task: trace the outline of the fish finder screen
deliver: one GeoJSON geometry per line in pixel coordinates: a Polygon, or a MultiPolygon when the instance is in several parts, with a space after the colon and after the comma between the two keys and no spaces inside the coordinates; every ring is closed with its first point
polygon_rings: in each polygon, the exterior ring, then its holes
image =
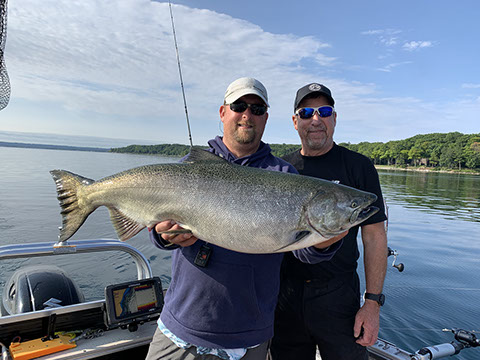
{"type": "Polygon", "coordinates": [[[109,286],[105,288],[106,302],[106,314],[109,325],[120,324],[126,324],[131,320],[147,320],[160,312],[163,305],[163,294],[160,280],[157,276],[151,279],[139,280],[121,284],[109,286]]]}
{"type": "Polygon", "coordinates": [[[152,284],[145,284],[112,291],[113,292],[115,308],[115,313],[117,318],[122,318],[133,313],[142,312],[155,307],[157,299],[156,300],[155,290],[152,284]]]}

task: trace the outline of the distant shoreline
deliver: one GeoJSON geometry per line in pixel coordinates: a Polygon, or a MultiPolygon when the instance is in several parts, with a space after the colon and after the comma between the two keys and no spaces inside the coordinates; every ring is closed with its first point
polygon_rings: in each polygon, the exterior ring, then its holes
{"type": "Polygon", "coordinates": [[[400,167],[384,165],[375,165],[376,170],[386,170],[405,171],[422,172],[429,173],[427,172],[438,173],[458,174],[471,175],[480,175],[480,173],[474,171],[468,170],[440,169],[428,168],[423,166],[413,167],[400,167]]]}
{"type": "MultiPolygon", "coordinates": [[[[42,144],[0,141],[0,147],[28,148],[33,149],[62,150],[79,151],[102,152],[124,152],[116,148],[85,147],[79,146],[58,145],[42,144]]],[[[465,169],[461,170],[448,169],[440,169],[428,168],[423,166],[413,167],[400,167],[384,165],[374,165],[379,170],[387,170],[404,171],[423,172],[446,173],[453,174],[480,175],[480,172],[465,169]]],[[[173,155],[167,152],[167,154],[157,153],[141,153],[130,151],[125,151],[124,153],[148,155],[178,156],[178,154],[173,155]]],[[[173,145],[163,144],[167,147],[173,145]]],[[[184,145],[185,148],[190,148],[186,145],[184,145]]],[[[175,145],[178,147],[183,145],[175,145]]],[[[144,145],[139,147],[145,147],[144,145]]]]}
{"type": "Polygon", "coordinates": [[[102,152],[109,152],[111,148],[87,147],[78,146],[58,145],[40,144],[28,143],[12,142],[8,142],[0,141],[0,147],[28,148],[35,149],[59,150],[81,151],[102,152]]]}

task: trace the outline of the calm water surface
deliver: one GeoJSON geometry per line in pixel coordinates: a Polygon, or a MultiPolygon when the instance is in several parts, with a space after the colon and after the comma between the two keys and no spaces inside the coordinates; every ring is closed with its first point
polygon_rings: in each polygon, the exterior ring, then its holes
{"type": "MultiPolygon", "coordinates": [[[[454,327],[480,331],[480,275],[479,266],[480,244],[480,176],[396,171],[379,171],[383,191],[389,207],[389,218],[388,239],[390,247],[399,251],[398,261],[405,263],[405,270],[402,274],[392,267],[388,269],[384,291],[387,297],[386,303],[381,313],[381,327],[380,336],[408,350],[418,349],[427,344],[450,342],[453,338],[450,333],[442,333],[441,329],[454,327]]],[[[458,359],[480,359],[479,349],[468,349],[457,355],[458,359]]]]}
{"type": "MultiPolygon", "coordinates": [[[[480,242],[480,176],[423,173],[381,170],[379,175],[389,209],[389,246],[399,251],[398,261],[405,263],[405,272],[399,273],[395,268],[389,268],[385,285],[386,303],[382,309],[380,336],[411,352],[426,345],[452,341],[451,334],[442,332],[441,328],[456,327],[480,331],[480,273],[479,268],[480,242]]],[[[0,148],[0,244],[51,241],[56,240],[61,222],[54,184],[48,171],[57,168],[65,169],[93,179],[98,179],[129,168],[146,164],[178,161],[174,158],[105,153],[6,148],[0,148]]],[[[68,272],[78,282],[88,300],[103,298],[103,286],[112,283],[130,280],[136,278],[136,268],[127,254],[113,252],[4,261],[0,266],[0,287],[19,266],[42,263],[53,263],[68,272]]],[[[170,256],[168,252],[157,249],[148,241],[148,233],[144,230],[128,242],[140,250],[150,261],[154,274],[161,277],[167,285],[170,280],[170,256]]],[[[106,208],[100,208],[92,214],[72,239],[116,238],[106,208]]],[[[479,349],[466,349],[456,359],[472,360],[480,358],[479,349]]],[[[363,276],[363,263],[358,267],[363,276]]]]}
{"type": "MultiPolygon", "coordinates": [[[[48,171],[54,169],[65,169],[92,179],[99,179],[112,174],[141,165],[179,161],[175,158],[90,152],[11,148],[0,148],[0,245],[18,242],[22,243],[31,242],[56,241],[61,223],[60,209],[56,197],[55,185],[48,171]]],[[[107,252],[101,253],[74,255],[5,261],[0,268],[0,279],[2,287],[11,272],[18,268],[18,264],[25,265],[54,262],[74,277],[88,299],[103,298],[103,288],[109,282],[121,282],[136,278],[136,268],[129,255],[122,252],[107,252]]],[[[154,247],[149,240],[147,231],[145,229],[128,242],[139,250],[150,260],[153,272],[168,283],[170,270],[170,254],[154,247]]],[[[71,239],[80,239],[117,238],[109,219],[107,208],[101,207],[91,214],[85,223],[71,239]]]]}

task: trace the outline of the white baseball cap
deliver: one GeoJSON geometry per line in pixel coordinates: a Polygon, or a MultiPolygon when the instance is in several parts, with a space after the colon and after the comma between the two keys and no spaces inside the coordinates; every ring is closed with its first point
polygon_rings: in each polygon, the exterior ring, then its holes
{"type": "Polygon", "coordinates": [[[244,95],[249,95],[251,94],[256,95],[261,98],[269,108],[267,91],[263,84],[259,81],[253,78],[244,77],[236,80],[229,85],[226,91],[224,99],[225,104],[230,104],[234,102],[244,95]]]}

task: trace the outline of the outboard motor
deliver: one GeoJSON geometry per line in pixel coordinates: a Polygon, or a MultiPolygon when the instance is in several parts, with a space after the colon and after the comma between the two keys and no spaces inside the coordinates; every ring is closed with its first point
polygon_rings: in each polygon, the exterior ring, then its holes
{"type": "Polygon", "coordinates": [[[56,266],[48,265],[36,265],[19,269],[12,275],[5,285],[2,298],[1,309],[2,316],[16,314],[80,303],[84,301],[84,296],[79,288],[67,274],[66,272],[56,266]]]}

